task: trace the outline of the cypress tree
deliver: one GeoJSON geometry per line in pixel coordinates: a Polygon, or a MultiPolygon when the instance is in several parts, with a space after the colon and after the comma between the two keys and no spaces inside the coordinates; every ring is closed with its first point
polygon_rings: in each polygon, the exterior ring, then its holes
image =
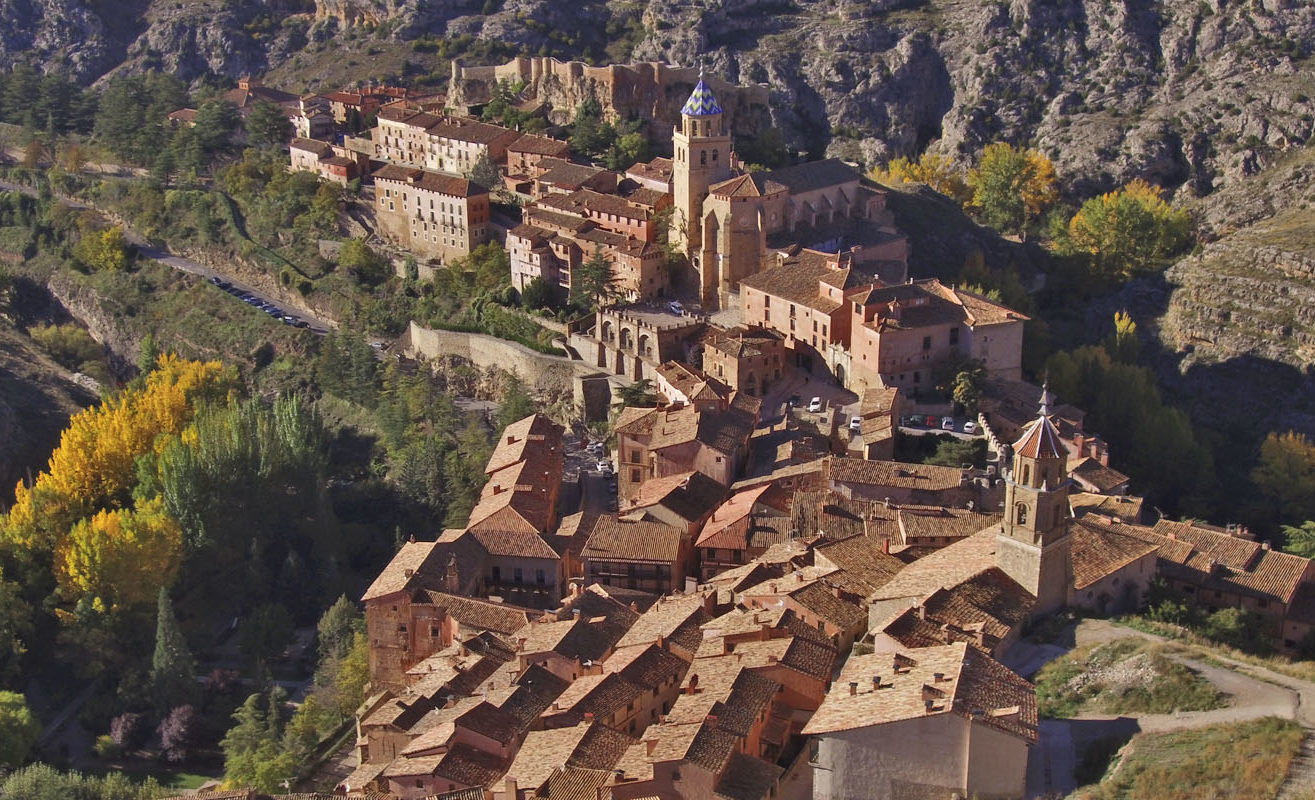
{"type": "Polygon", "coordinates": [[[161,713],[188,702],[194,686],[194,663],[186,642],[177,622],[167,588],[161,587],[157,608],[157,632],[151,674],[157,710],[161,713]]]}

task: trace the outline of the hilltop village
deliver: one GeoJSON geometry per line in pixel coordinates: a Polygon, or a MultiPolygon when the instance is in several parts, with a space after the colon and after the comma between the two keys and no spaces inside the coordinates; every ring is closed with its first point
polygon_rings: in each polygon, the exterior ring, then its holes
{"type": "MultiPolygon", "coordinates": [[[[884,190],[838,159],[750,172],[737,158],[721,94],[734,91],[740,112],[755,96],[698,75],[670,133],[672,154],[613,170],[573,160],[569,143],[473,119],[482,97],[454,66],[453,90],[443,99],[383,88],[296,98],[245,80],[238,92],[282,105],[298,132],[290,147],[291,169],[371,186],[379,236],[423,262],[442,265],[492,240],[505,241],[516,290],[539,280],[568,293],[593,257],[606,260],[617,295],[569,338],[577,356],[618,384],[650,380],[658,402],[616,411],[608,442],[585,443],[541,413],[506,426],[485,469],[486,484],[467,524],[428,541],[408,540],[365,593],[371,695],[356,715],[356,769],[338,788],[351,795],[452,800],[546,798],[1021,798],[1039,764],[1036,689],[1019,674],[1016,647],[1024,634],[1063,610],[1106,614],[1141,607],[1154,580],[1209,610],[1240,607],[1259,614],[1278,651],[1293,654],[1315,624],[1315,585],[1309,559],[1273,551],[1241,528],[1158,519],[1110,464],[1104,440],[1083,427],[1084,413],[1021,379],[1024,315],[973,290],[909,277],[907,239],[895,228],[884,190]],[[893,461],[897,430],[928,427],[987,442],[988,467],[938,466],[893,461]],[[951,358],[980,362],[986,381],[978,414],[966,420],[922,412],[935,367],[951,358]],[[493,196],[514,197],[521,220],[498,219],[493,196]],[[339,135],[343,125],[375,118],[368,136],[339,135]],[[673,254],[690,267],[687,281],[672,276],[673,254]]],[[[660,97],[672,88],[654,68],[646,95],[660,97]]]]}

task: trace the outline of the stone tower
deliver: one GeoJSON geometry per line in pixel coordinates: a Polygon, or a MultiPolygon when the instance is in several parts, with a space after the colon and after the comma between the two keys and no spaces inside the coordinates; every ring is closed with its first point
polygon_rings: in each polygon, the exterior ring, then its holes
{"type": "Polygon", "coordinates": [[[723,126],[723,110],[700,73],[699,81],[681,111],[681,126],[673,131],[673,176],[672,180],[674,207],[670,240],[675,247],[696,262],[702,241],[701,226],[703,215],[703,202],[711,185],[731,177],[731,137],[723,126]]]}
{"type": "Polygon", "coordinates": [[[997,541],[996,558],[998,566],[1037,598],[1033,616],[1048,614],[1064,606],[1072,580],[1068,493],[1067,454],[1056,428],[1049,418],[1050,393],[1044,388],[1038,418],[1028,426],[1013,447],[1012,467],[1006,475],[1004,521],[997,541]]]}

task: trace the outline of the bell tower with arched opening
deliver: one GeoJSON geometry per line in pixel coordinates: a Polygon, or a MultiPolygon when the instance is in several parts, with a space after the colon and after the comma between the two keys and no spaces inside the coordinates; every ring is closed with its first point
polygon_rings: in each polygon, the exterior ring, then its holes
{"type": "Polygon", "coordinates": [[[1072,582],[1068,492],[1067,454],[1058,431],[1049,418],[1049,406],[1052,400],[1047,388],[1043,388],[1038,418],[1028,426],[1013,447],[1012,465],[1006,475],[1004,519],[997,542],[996,557],[998,566],[1037,598],[1034,615],[1047,614],[1065,605],[1072,582]]]}
{"type": "Polygon", "coordinates": [[[705,81],[701,71],[699,81],[681,111],[681,126],[673,131],[673,172],[672,181],[674,208],[670,241],[674,247],[693,259],[697,256],[702,238],[703,202],[707,195],[709,186],[731,177],[731,138],[723,123],[723,110],[705,81]]]}

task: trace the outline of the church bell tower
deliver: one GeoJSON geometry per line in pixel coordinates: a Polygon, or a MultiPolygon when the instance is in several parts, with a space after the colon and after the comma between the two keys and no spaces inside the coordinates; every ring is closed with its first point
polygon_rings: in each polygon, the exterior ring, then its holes
{"type": "Polygon", "coordinates": [[[1043,388],[1038,418],[1028,426],[1013,447],[1012,464],[1006,476],[1004,519],[997,541],[996,558],[999,567],[1036,597],[1033,616],[1048,614],[1064,606],[1072,583],[1067,463],[1067,454],[1058,431],[1050,419],[1049,405],[1053,401],[1047,388],[1043,388]]]}
{"type": "Polygon", "coordinates": [[[731,177],[731,138],[723,123],[723,110],[705,81],[701,71],[699,81],[681,111],[681,126],[673,131],[673,173],[672,182],[674,207],[670,243],[695,261],[701,249],[703,204],[710,186],[731,177]]]}

